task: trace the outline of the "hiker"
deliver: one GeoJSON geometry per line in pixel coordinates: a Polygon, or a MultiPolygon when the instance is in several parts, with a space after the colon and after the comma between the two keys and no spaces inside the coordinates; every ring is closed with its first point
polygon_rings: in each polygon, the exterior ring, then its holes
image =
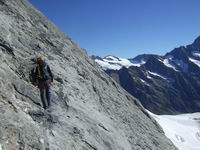
{"type": "Polygon", "coordinates": [[[41,100],[43,105],[43,108],[46,109],[49,107],[50,107],[51,103],[51,93],[50,88],[51,84],[53,81],[53,75],[48,64],[41,58],[43,57],[38,57],[36,61],[37,65],[35,69],[34,78],[34,85],[38,86],[38,87],[40,91],[41,100]],[[46,97],[46,101],[45,100],[46,97]],[[47,103],[45,102],[47,101],[47,103]]]}

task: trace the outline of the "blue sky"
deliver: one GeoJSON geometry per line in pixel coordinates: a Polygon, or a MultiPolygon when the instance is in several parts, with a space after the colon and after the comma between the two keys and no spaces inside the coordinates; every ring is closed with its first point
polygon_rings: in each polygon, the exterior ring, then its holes
{"type": "Polygon", "coordinates": [[[64,32],[83,48],[87,50],[89,55],[95,55],[104,56],[109,54],[129,58],[133,57],[139,54],[147,53],[160,54],[162,55],[176,47],[183,45],[191,44],[200,34],[200,0],[30,0],[34,6],[42,12],[64,32]]]}

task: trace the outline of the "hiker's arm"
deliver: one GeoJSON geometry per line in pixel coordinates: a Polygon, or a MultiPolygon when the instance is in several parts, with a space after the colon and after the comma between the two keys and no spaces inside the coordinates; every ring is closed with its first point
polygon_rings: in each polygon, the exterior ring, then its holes
{"type": "Polygon", "coordinates": [[[47,66],[48,71],[51,77],[51,82],[53,82],[53,75],[49,66],[47,66]]]}
{"type": "Polygon", "coordinates": [[[33,82],[36,83],[37,81],[38,68],[36,67],[34,72],[33,75],[33,82]]]}

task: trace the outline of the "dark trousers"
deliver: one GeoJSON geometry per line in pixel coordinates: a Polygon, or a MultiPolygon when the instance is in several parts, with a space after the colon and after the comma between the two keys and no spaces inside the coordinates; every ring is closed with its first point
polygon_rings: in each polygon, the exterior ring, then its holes
{"type": "Polygon", "coordinates": [[[46,81],[40,81],[38,85],[38,86],[40,90],[40,95],[42,103],[44,109],[47,109],[51,104],[51,96],[50,81],[48,80],[46,81]]]}

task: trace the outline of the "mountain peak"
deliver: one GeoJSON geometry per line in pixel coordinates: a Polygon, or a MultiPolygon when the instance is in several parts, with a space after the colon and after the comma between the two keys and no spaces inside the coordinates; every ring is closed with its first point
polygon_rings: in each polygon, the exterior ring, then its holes
{"type": "Polygon", "coordinates": [[[175,59],[180,59],[186,61],[188,60],[188,52],[186,48],[187,47],[181,46],[178,48],[176,48],[170,52],[165,55],[167,57],[171,56],[175,59]]]}
{"type": "Polygon", "coordinates": [[[143,62],[141,61],[145,62],[149,60],[148,59],[151,57],[158,57],[158,55],[150,54],[142,54],[140,55],[139,55],[133,58],[134,59],[128,59],[132,62],[143,62]]]}
{"type": "Polygon", "coordinates": [[[112,55],[108,55],[103,58],[104,59],[112,61],[119,61],[121,60],[117,57],[112,55]]]}
{"type": "Polygon", "coordinates": [[[92,56],[92,57],[95,61],[96,62],[104,69],[102,70],[119,70],[123,67],[130,68],[128,67],[134,66],[139,67],[147,62],[143,60],[133,60],[124,58],[120,58],[112,55],[109,55],[105,56],[102,60],[102,58],[92,56]]]}
{"type": "Polygon", "coordinates": [[[200,49],[200,36],[196,38],[192,45],[193,45],[197,48],[198,48],[199,51],[200,49]]]}
{"type": "MultiPolygon", "coordinates": [[[[146,108],[156,113],[161,113],[165,112],[170,113],[185,112],[194,112],[200,109],[200,107],[197,100],[200,98],[200,94],[197,94],[198,89],[200,89],[200,84],[195,80],[199,80],[200,66],[200,53],[197,46],[200,42],[200,37],[198,37],[193,44],[186,46],[181,46],[172,50],[164,56],[155,55],[151,54],[145,54],[139,55],[132,59],[128,59],[131,65],[126,69],[116,70],[112,71],[112,67],[107,73],[110,75],[128,91],[135,91],[131,93],[131,94],[139,99],[146,108]],[[184,103],[181,106],[175,105],[173,103],[174,98],[184,103]],[[132,77],[132,79],[123,77],[122,72],[126,73],[128,72],[132,77]],[[153,103],[156,98],[161,103],[160,107],[156,107],[157,103],[153,103]],[[187,104],[190,100],[192,96],[194,97],[190,107],[187,104]],[[163,106],[165,102],[167,103],[171,103],[171,106],[167,107],[163,106]],[[134,64],[140,64],[136,67],[130,67],[134,64]],[[147,98],[141,93],[146,93],[147,98]],[[195,94],[191,94],[191,91],[195,91],[195,94]],[[175,93],[174,91],[179,91],[175,93]]],[[[120,64],[121,58],[115,57],[114,58],[120,61],[115,62],[113,61],[107,61],[111,64],[120,64]]]]}

